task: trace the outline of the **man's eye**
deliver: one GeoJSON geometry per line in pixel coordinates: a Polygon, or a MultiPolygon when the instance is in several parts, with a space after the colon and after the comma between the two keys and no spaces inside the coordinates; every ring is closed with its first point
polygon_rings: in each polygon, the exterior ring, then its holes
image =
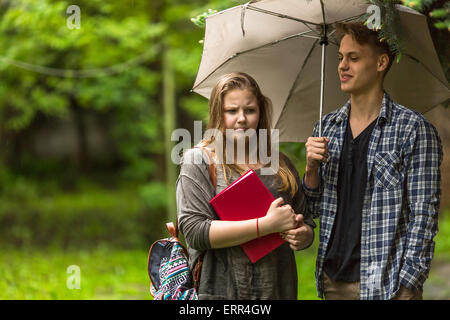
{"type": "Polygon", "coordinates": [[[349,59],[354,62],[358,60],[358,58],[357,57],[353,57],[349,59]]]}
{"type": "Polygon", "coordinates": [[[343,58],[339,56],[338,55],[338,60],[341,61],[343,60],[343,58]]]}

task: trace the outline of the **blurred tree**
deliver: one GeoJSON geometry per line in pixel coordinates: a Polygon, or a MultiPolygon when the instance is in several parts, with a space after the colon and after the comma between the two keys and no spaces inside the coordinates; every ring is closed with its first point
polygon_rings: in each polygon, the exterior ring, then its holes
{"type": "Polygon", "coordinates": [[[37,172],[40,167],[37,163],[49,159],[40,159],[24,146],[23,142],[39,128],[58,118],[74,124],[76,129],[77,151],[76,159],[58,159],[63,174],[69,164],[74,163],[79,173],[92,174],[99,168],[92,166],[92,147],[89,133],[90,115],[95,114],[100,120],[97,125],[104,126],[116,159],[112,168],[105,168],[105,163],[101,163],[102,168],[123,179],[131,180],[143,185],[142,194],[148,197],[161,194],[165,187],[156,181],[166,181],[170,188],[169,197],[173,198],[170,212],[174,214],[174,203],[173,187],[176,176],[176,167],[166,157],[170,157],[170,133],[178,125],[190,128],[193,119],[204,118],[208,111],[206,101],[190,92],[201,56],[201,46],[197,43],[203,32],[190,23],[189,18],[201,10],[202,1],[161,0],[148,2],[144,0],[106,2],[98,0],[65,1],[33,0],[0,1],[0,74],[2,78],[0,85],[0,169],[4,176],[13,169],[19,175],[25,172],[37,172]],[[70,5],[77,5],[80,9],[80,28],[68,28],[68,22],[74,13],[65,12],[70,5]],[[179,107],[180,111],[176,113],[174,106],[179,107]],[[162,116],[165,111],[165,122],[162,116]]]}
{"type": "MultiPolygon", "coordinates": [[[[122,4],[106,4],[101,1],[77,1],[81,10],[81,29],[68,29],[66,9],[72,2],[61,1],[56,3],[45,0],[41,1],[15,1],[2,8],[0,31],[3,35],[0,42],[2,64],[0,68],[2,79],[0,94],[0,110],[3,133],[9,135],[9,143],[14,145],[22,132],[28,130],[40,117],[69,119],[75,122],[78,140],[78,163],[82,166],[88,166],[89,150],[86,134],[86,112],[91,111],[105,115],[112,114],[115,124],[111,133],[117,143],[119,156],[127,165],[125,172],[130,176],[148,177],[152,169],[146,158],[152,153],[161,152],[162,142],[148,143],[149,138],[158,140],[157,120],[155,116],[158,112],[157,95],[160,78],[158,70],[154,70],[151,64],[158,60],[162,50],[158,43],[168,26],[162,23],[151,23],[146,6],[143,1],[134,3],[134,8],[126,7],[122,4]]],[[[6,148],[8,158],[12,163],[28,151],[6,148]]]]}
{"type": "Polygon", "coordinates": [[[167,211],[169,220],[175,221],[176,217],[175,189],[176,174],[176,170],[175,166],[172,162],[171,153],[173,146],[171,139],[172,132],[175,130],[175,121],[176,117],[175,112],[175,82],[171,60],[170,54],[171,52],[170,47],[166,47],[163,59],[163,82],[164,104],[164,131],[166,167],[166,181],[168,193],[167,194],[168,200],[167,211]]]}

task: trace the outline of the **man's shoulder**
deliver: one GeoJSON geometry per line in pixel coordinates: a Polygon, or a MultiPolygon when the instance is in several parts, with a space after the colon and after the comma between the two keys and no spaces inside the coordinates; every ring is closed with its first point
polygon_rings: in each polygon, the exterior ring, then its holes
{"type": "Polygon", "coordinates": [[[391,101],[390,106],[390,120],[393,125],[397,126],[420,127],[428,128],[434,130],[435,130],[434,126],[420,113],[416,111],[398,103],[394,101],[391,101]]]}

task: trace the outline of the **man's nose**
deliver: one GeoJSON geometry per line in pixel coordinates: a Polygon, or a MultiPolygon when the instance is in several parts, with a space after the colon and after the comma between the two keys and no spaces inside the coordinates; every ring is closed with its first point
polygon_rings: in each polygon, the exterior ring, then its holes
{"type": "Polygon", "coordinates": [[[346,58],[341,58],[343,59],[339,62],[338,69],[339,70],[346,70],[348,69],[348,65],[347,60],[346,58]]]}

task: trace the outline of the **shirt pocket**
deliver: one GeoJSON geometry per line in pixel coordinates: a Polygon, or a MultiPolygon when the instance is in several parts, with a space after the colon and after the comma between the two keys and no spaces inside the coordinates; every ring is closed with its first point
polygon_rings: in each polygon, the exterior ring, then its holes
{"type": "Polygon", "coordinates": [[[392,189],[396,187],[400,184],[401,178],[400,168],[401,160],[397,152],[391,152],[389,153],[377,153],[375,157],[375,186],[380,187],[386,189],[392,189]]]}

